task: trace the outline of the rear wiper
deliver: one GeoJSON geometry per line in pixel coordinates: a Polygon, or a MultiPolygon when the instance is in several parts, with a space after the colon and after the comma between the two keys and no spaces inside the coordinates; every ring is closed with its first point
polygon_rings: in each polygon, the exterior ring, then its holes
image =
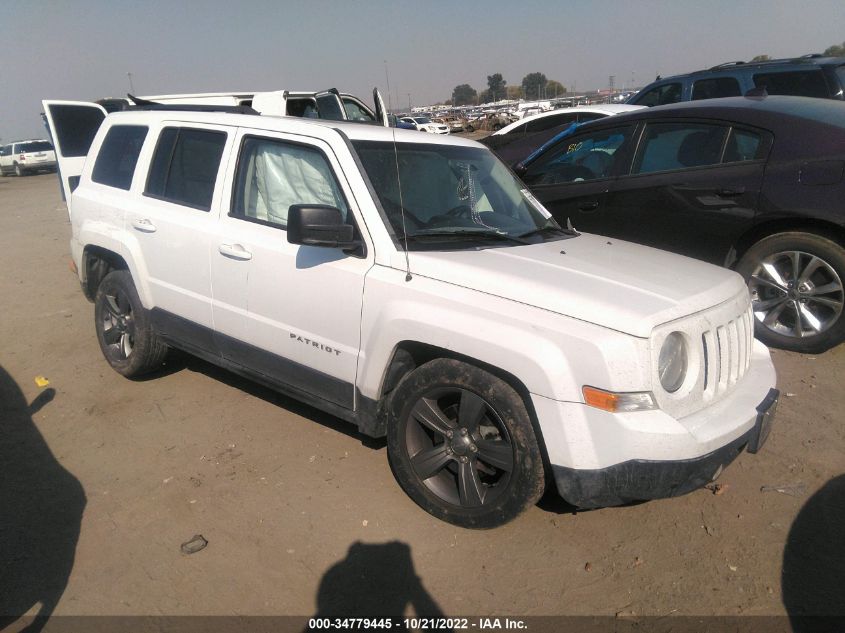
{"type": "Polygon", "coordinates": [[[508,241],[523,244],[529,244],[524,240],[520,238],[523,236],[513,236],[500,232],[492,230],[463,229],[459,228],[457,229],[434,229],[419,231],[401,236],[397,239],[408,241],[414,240],[418,241],[422,238],[435,237],[433,238],[446,237],[460,239],[486,239],[500,241],[508,241]]]}

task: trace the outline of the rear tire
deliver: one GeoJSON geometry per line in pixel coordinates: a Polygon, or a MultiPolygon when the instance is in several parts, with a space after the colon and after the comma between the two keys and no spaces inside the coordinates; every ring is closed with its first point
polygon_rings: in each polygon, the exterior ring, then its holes
{"type": "Polygon", "coordinates": [[[95,327],[98,341],[104,356],[113,369],[122,375],[129,378],[143,375],[159,368],[166,357],[168,347],[160,341],[152,327],[148,313],[142,305],[129,272],[125,270],[116,270],[107,274],[100,283],[95,296],[95,327]]]}
{"type": "Polygon", "coordinates": [[[503,525],[537,502],[543,493],[545,483],[542,457],[529,414],[520,395],[506,382],[472,365],[449,359],[438,359],[426,363],[403,378],[390,398],[387,440],[388,455],[395,477],[407,494],[422,508],[437,518],[465,528],[487,529],[503,525]]]}
{"type": "Polygon", "coordinates": [[[748,281],[755,313],[755,335],[768,346],[804,353],[821,353],[845,340],[845,295],[842,288],[845,281],[845,249],[830,238],[813,233],[790,231],[769,236],[755,243],[743,256],[735,269],[748,281]]]}

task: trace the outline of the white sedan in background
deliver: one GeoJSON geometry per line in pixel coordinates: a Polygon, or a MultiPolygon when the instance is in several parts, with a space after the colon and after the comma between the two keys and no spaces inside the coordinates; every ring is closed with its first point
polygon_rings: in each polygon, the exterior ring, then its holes
{"type": "Polygon", "coordinates": [[[449,126],[441,123],[436,123],[427,117],[402,117],[400,121],[413,125],[416,130],[430,133],[441,134],[450,134],[449,126]]]}

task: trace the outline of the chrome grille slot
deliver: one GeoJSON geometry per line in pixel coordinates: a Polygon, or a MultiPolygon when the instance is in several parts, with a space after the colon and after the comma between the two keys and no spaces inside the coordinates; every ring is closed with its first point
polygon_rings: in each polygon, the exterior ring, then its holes
{"type": "Polygon", "coordinates": [[[724,392],[737,383],[744,375],[750,366],[752,347],[753,327],[749,313],[745,313],[715,329],[702,333],[703,354],[705,359],[703,392],[706,397],[724,392]]]}

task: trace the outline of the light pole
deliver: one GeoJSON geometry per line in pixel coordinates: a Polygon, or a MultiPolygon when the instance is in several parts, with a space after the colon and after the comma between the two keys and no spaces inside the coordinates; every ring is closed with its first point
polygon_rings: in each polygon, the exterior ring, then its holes
{"type": "Polygon", "coordinates": [[[130,89],[130,93],[134,95],[135,93],[134,87],[132,79],[132,73],[127,71],[127,75],[129,83],[130,89]]]}

